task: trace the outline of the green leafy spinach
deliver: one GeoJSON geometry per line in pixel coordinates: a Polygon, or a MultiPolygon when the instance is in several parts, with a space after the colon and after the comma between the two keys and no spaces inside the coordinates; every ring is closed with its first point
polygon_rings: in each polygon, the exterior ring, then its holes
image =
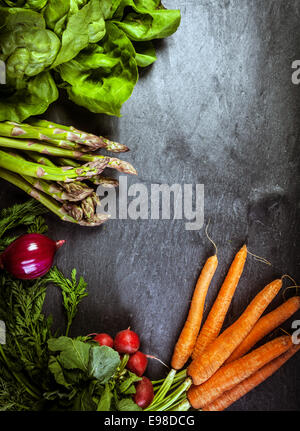
{"type": "Polygon", "coordinates": [[[175,32],[180,22],[180,10],[166,10],[159,0],[45,0],[17,1],[0,0],[0,60],[4,61],[6,66],[6,83],[0,86],[0,121],[8,120],[20,122],[31,116],[43,113],[59,96],[58,88],[65,89],[72,101],[88,109],[92,112],[119,116],[122,105],[130,97],[138,79],[138,67],[147,67],[156,61],[155,47],[151,41],[169,36],[175,32]]]}

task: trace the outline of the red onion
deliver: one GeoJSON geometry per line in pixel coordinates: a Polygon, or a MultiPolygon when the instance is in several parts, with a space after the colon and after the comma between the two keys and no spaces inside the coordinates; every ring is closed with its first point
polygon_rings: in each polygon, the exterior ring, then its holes
{"type": "Polygon", "coordinates": [[[34,279],[43,276],[49,271],[52,266],[55,253],[65,242],[65,240],[58,241],[56,242],[46,236],[35,233],[27,234],[21,236],[8,246],[6,250],[0,255],[0,268],[7,270],[10,274],[19,279],[34,279]]]}

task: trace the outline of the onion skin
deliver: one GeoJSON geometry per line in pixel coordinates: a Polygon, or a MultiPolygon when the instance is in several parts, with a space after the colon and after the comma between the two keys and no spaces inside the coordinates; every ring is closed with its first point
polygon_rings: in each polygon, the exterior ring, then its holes
{"type": "Polygon", "coordinates": [[[54,257],[56,252],[65,242],[64,240],[55,242],[47,236],[35,233],[27,234],[21,236],[8,246],[6,250],[0,255],[0,268],[4,269],[16,278],[23,280],[32,280],[43,276],[49,271],[53,264],[54,257]]]}

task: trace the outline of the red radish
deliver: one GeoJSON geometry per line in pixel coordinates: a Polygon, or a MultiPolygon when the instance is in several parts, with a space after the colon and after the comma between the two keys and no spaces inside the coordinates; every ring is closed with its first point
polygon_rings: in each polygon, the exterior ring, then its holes
{"type": "Polygon", "coordinates": [[[113,348],[114,342],[113,338],[108,334],[104,333],[99,333],[98,335],[97,333],[93,339],[93,341],[95,341],[101,346],[107,346],[111,348],[113,348]]]}
{"type": "Polygon", "coordinates": [[[136,386],[136,392],[133,396],[133,399],[136,404],[143,409],[147,408],[152,402],[154,397],[154,392],[152,383],[147,377],[143,376],[141,381],[138,382],[136,386]]]}
{"type": "Polygon", "coordinates": [[[0,268],[7,270],[10,274],[19,279],[26,279],[31,280],[43,276],[52,268],[55,252],[66,242],[63,240],[56,242],[46,236],[35,233],[31,234],[26,234],[21,236],[11,243],[0,256],[0,268]]]}
{"type": "Polygon", "coordinates": [[[125,329],[127,330],[120,331],[116,336],[114,342],[114,347],[117,352],[125,354],[133,354],[138,351],[140,345],[140,341],[138,335],[134,332],[129,329],[125,329]]]}
{"type": "Polygon", "coordinates": [[[141,377],[144,373],[147,367],[148,360],[147,359],[146,355],[139,351],[137,351],[137,352],[130,356],[126,366],[128,370],[129,370],[134,373],[138,376],[141,377]]]}

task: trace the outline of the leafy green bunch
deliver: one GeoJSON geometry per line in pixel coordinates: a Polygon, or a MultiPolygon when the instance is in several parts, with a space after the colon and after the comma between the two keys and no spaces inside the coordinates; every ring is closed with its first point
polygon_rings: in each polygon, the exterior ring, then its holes
{"type": "MultiPolygon", "coordinates": [[[[6,323],[6,343],[0,346],[0,410],[99,410],[141,410],[133,401],[131,396],[135,391],[135,383],[141,379],[124,368],[129,358],[126,354],[121,361],[118,353],[109,347],[100,346],[88,337],[69,338],[68,333],[81,301],[87,296],[86,283],[82,277],[77,280],[75,268],[69,279],[54,266],[45,277],[36,280],[28,281],[16,280],[5,272],[0,270],[0,319],[6,323]],[[43,309],[48,285],[59,287],[62,294],[62,304],[66,317],[66,327],[61,331],[52,332],[52,316],[45,316],[43,309]]],[[[42,216],[46,209],[34,200],[23,203],[0,211],[0,247],[1,251],[16,238],[18,230],[26,228],[27,232],[46,233],[47,226],[42,216]]]]}
{"type": "Polygon", "coordinates": [[[46,400],[54,402],[54,406],[65,409],[90,411],[131,410],[141,410],[134,402],[130,395],[135,393],[135,383],[142,379],[124,368],[130,356],[125,355],[121,361],[118,353],[109,347],[96,345],[96,343],[88,342],[83,338],[71,339],[73,338],[62,336],[58,338],[50,338],[48,341],[48,347],[51,353],[49,360],[49,369],[53,376],[57,385],[57,389],[43,393],[46,400]]]}
{"type": "Polygon", "coordinates": [[[93,112],[119,116],[122,104],[129,98],[138,79],[138,67],[147,67],[157,59],[152,40],[164,38],[175,32],[180,22],[180,10],[166,10],[159,0],[15,0],[0,0],[0,59],[6,63],[6,84],[0,85],[0,121],[8,120],[20,122],[31,116],[43,113],[59,96],[58,88],[65,89],[70,99],[77,104],[83,106],[93,112]]]}

